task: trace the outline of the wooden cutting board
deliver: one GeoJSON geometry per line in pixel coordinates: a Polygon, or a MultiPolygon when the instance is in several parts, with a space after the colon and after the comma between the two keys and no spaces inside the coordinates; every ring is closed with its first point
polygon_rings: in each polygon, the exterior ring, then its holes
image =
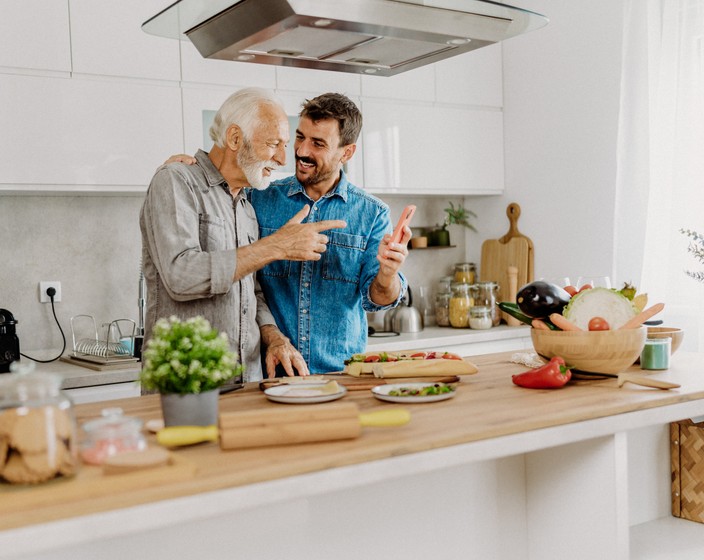
{"type": "Polygon", "coordinates": [[[506,213],[510,223],[509,231],[499,239],[485,240],[482,245],[480,269],[479,274],[481,281],[493,281],[498,283],[497,301],[510,301],[509,286],[509,267],[514,266],[517,270],[517,289],[534,279],[534,253],[532,240],[518,231],[517,223],[521,213],[520,206],[516,203],[510,203],[507,208],[506,213]]]}

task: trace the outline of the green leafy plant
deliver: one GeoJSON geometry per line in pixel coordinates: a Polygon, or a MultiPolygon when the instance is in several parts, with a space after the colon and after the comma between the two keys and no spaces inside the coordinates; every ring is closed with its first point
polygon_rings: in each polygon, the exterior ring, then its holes
{"type": "MultiPolygon", "coordinates": [[[[704,263],[704,236],[692,230],[682,229],[679,231],[692,240],[691,241],[687,250],[693,255],[695,259],[701,263],[704,263]]],[[[701,282],[704,282],[704,271],[697,271],[695,272],[686,270],[685,273],[689,276],[701,282]]]]}
{"type": "Polygon", "coordinates": [[[449,207],[444,209],[446,215],[443,228],[444,229],[449,225],[454,224],[463,226],[473,231],[477,231],[474,225],[470,223],[470,217],[477,218],[476,214],[470,210],[467,209],[459,202],[456,207],[450,200],[449,207]]]}
{"type": "Polygon", "coordinates": [[[241,374],[244,368],[238,362],[238,355],[230,350],[227,335],[214,329],[207,320],[199,316],[182,321],[173,315],[168,319],[158,319],[143,355],[144,365],[140,375],[142,386],[148,390],[156,390],[163,394],[172,393],[182,394],[199,393],[216,389],[232,378],[241,374]]]}

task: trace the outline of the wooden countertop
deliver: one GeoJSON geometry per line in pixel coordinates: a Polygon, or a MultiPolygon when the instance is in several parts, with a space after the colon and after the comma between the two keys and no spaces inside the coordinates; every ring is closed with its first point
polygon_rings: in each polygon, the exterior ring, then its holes
{"type": "MultiPolygon", "coordinates": [[[[478,374],[463,377],[454,399],[435,403],[408,405],[412,418],[407,426],[392,428],[364,428],[361,437],[353,440],[231,451],[222,451],[215,442],[174,450],[176,465],[130,474],[105,476],[98,467],[83,466],[74,479],[57,480],[33,487],[0,485],[0,531],[8,529],[276,479],[509,435],[690,401],[704,398],[704,377],[699,370],[704,355],[680,353],[673,357],[671,369],[663,372],[646,373],[634,367],[632,371],[679,383],[682,388],[664,391],[627,384],[619,390],[614,379],[577,380],[558,390],[533,390],[516,387],[511,383],[511,375],[526,370],[526,366],[510,363],[511,352],[471,357],[480,370],[478,374]]],[[[243,390],[220,396],[220,410],[224,411],[291,406],[269,402],[255,384],[243,390]]],[[[136,416],[146,421],[161,417],[158,395],[111,401],[108,406],[121,406],[127,416],[136,416]]],[[[351,391],[343,398],[357,403],[362,411],[397,406],[378,401],[367,391],[351,391]]],[[[107,403],[78,405],[75,410],[79,424],[98,416],[107,403]]],[[[155,444],[154,435],[148,435],[150,443],[155,444]]]]}

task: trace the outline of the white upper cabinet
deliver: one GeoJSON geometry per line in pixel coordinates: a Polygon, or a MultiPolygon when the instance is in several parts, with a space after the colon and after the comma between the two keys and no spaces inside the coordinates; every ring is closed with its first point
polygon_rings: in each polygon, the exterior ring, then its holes
{"type": "Polygon", "coordinates": [[[371,192],[425,194],[500,194],[504,189],[503,113],[497,109],[490,110],[365,100],[363,104],[364,122],[363,135],[364,187],[371,192]]]}
{"type": "Polygon", "coordinates": [[[502,52],[501,42],[481,48],[439,62],[433,65],[435,69],[437,96],[437,102],[458,104],[499,107],[503,107],[502,52]]]}
{"type": "Polygon", "coordinates": [[[176,41],[172,39],[163,39],[175,43],[179,43],[180,47],[182,68],[182,78],[184,82],[192,83],[226,85],[232,87],[232,93],[243,87],[261,87],[272,89],[276,86],[275,66],[204,58],[190,41],[176,41]]]}
{"type": "Polygon", "coordinates": [[[360,76],[356,74],[345,73],[334,71],[285,67],[276,66],[277,88],[281,90],[305,92],[307,97],[309,92],[315,92],[313,96],[328,92],[339,92],[351,97],[360,95],[360,76]]]}
{"type": "Polygon", "coordinates": [[[426,101],[430,102],[435,101],[435,65],[428,65],[388,77],[376,76],[362,76],[362,96],[367,97],[408,100],[426,101]]]}
{"type": "Polygon", "coordinates": [[[71,72],[71,49],[68,0],[53,0],[48,2],[44,0],[0,0],[0,37],[2,37],[2,48],[0,48],[0,66],[5,67],[50,71],[71,72]]]}
{"type": "Polygon", "coordinates": [[[73,71],[77,73],[170,80],[180,80],[179,40],[153,36],[142,31],[141,24],[170,4],[169,0],[84,0],[70,0],[71,42],[73,54],[73,71]]]}

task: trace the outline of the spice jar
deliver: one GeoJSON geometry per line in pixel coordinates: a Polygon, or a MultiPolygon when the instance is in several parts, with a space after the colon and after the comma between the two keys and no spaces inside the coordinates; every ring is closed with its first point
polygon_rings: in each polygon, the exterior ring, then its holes
{"type": "Polygon", "coordinates": [[[470,313],[469,324],[470,328],[475,329],[483,330],[491,328],[493,325],[490,308],[485,306],[474,306],[470,308],[470,313]]]}
{"type": "Polygon", "coordinates": [[[436,295],[435,304],[435,317],[437,326],[450,326],[449,311],[449,307],[451,296],[451,292],[441,292],[436,295]]]}
{"type": "Polygon", "coordinates": [[[475,294],[475,305],[487,307],[490,311],[493,326],[499,326],[501,318],[497,305],[496,296],[499,286],[497,283],[489,281],[484,281],[482,282],[477,282],[473,287],[475,294]]]}
{"type": "Polygon", "coordinates": [[[671,338],[648,338],[642,351],[640,358],[641,368],[649,370],[659,370],[668,369],[669,365],[671,350],[671,338]]]}
{"type": "Polygon", "coordinates": [[[451,327],[462,328],[466,328],[469,324],[469,310],[473,304],[473,299],[470,294],[471,285],[461,282],[453,282],[452,287],[452,291],[449,303],[449,319],[451,327]]]}
{"type": "Polygon", "coordinates": [[[55,374],[23,373],[13,373],[0,376],[0,449],[0,479],[13,484],[32,484],[44,482],[57,477],[74,475],[78,468],[75,419],[70,399],[60,389],[63,377],[55,374]]]}
{"type": "Polygon", "coordinates": [[[102,409],[102,417],[85,423],[83,427],[86,437],[81,450],[81,457],[84,462],[95,465],[101,465],[108,457],[129,451],[142,451],[146,449],[146,441],[141,432],[142,422],[139,418],[123,416],[123,409],[115,407],[102,409]]]}
{"type": "Polygon", "coordinates": [[[454,282],[462,282],[468,284],[474,284],[476,277],[476,267],[474,263],[456,263],[454,266],[454,273],[453,278],[454,282]]]}

